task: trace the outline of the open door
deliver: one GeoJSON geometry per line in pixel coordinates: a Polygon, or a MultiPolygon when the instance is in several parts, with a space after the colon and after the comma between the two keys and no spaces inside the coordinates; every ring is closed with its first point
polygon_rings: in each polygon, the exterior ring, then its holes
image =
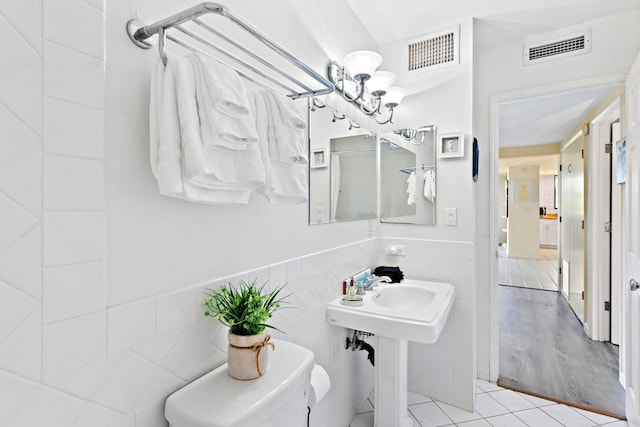
{"type": "Polygon", "coordinates": [[[561,149],[561,177],[560,181],[562,187],[560,209],[560,257],[562,269],[561,285],[562,293],[578,316],[584,322],[584,263],[585,253],[584,220],[584,136],[581,130],[561,149]]]}
{"type": "Polygon", "coordinates": [[[636,59],[628,78],[626,86],[627,104],[626,172],[625,231],[625,281],[628,285],[625,291],[625,301],[627,309],[625,319],[625,353],[627,365],[626,370],[626,414],[630,426],[640,426],[640,293],[638,289],[640,280],[640,130],[640,54],[636,59]]]}

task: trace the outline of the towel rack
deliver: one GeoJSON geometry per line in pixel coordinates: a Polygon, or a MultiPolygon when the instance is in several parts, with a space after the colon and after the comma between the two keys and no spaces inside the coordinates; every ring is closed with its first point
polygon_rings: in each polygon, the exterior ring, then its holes
{"type": "Polygon", "coordinates": [[[167,39],[193,52],[205,54],[234,69],[244,78],[264,87],[281,93],[294,99],[331,93],[334,89],[334,85],[272,40],[221,4],[206,2],[191,7],[152,24],[146,25],[138,19],[130,20],[127,24],[127,33],[134,44],[143,49],[150,49],[155,43],[153,37],[157,35],[160,58],[167,64],[165,48],[167,39]],[[228,20],[213,26],[204,20],[206,16],[220,16],[228,20]],[[233,38],[220,30],[226,26],[228,31],[236,27],[244,31],[233,38]],[[257,54],[256,47],[268,47],[267,53],[257,54]],[[247,46],[250,40],[257,46],[247,46]],[[244,34],[252,36],[248,38],[244,34]]]}
{"type": "MultiPolygon", "coordinates": [[[[410,174],[418,169],[418,167],[406,167],[408,168],[403,168],[399,169],[399,172],[404,172],[402,173],[410,174]]],[[[423,163],[419,168],[423,170],[423,171],[427,169],[432,169],[435,167],[431,166],[425,166],[423,163]]]]}

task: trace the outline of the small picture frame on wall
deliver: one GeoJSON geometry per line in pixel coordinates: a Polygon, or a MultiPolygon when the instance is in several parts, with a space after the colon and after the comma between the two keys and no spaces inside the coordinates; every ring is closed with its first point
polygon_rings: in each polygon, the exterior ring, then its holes
{"type": "Polygon", "coordinates": [[[311,149],[310,164],[310,168],[322,168],[328,166],[328,151],[326,147],[324,148],[311,149]]]}
{"type": "Polygon", "coordinates": [[[439,158],[458,158],[464,156],[464,133],[450,133],[448,134],[442,134],[438,136],[438,145],[437,149],[439,158]]]}

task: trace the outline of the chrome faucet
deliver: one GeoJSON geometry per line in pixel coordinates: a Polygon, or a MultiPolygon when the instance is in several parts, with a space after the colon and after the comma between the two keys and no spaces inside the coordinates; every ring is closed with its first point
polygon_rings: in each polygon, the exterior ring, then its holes
{"type": "Polygon", "coordinates": [[[366,277],[366,282],[363,287],[363,289],[368,290],[374,287],[378,282],[382,282],[391,283],[392,281],[390,277],[386,276],[382,276],[378,277],[376,276],[366,277]]]}

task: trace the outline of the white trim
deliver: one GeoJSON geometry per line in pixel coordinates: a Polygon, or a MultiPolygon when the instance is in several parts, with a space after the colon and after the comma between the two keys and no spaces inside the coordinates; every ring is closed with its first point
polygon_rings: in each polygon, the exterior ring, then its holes
{"type": "Polygon", "coordinates": [[[489,274],[490,300],[489,314],[490,322],[490,337],[489,372],[491,381],[497,381],[499,374],[499,339],[498,316],[497,249],[499,228],[497,211],[498,205],[498,190],[499,168],[498,164],[499,148],[499,104],[505,102],[519,100],[526,98],[548,95],[567,91],[583,89],[596,86],[621,83],[626,80],[626,75],[612,75],[596,78],[566,82],[496,94],[490,96],[489,161],[489,187],[490,204],[489,237],[490,251],[496,255],[490,257],[490,270],[489,274]]]}
{"type": "Polygon", "coordinates": [[[605,108],[603,112],[590,122],[590,130],[588,149],[588,165],[589,173],[587,178],[589,193],[586,216],[586,260],[585,286],[587,290],[588,300],[586,306],[586,318],[590,320],[592,326],[588,336],[592,339],[598,341],[608,341],[610,337],[609,331],[610,325],[609,316],[604,310],[604,301],[610,301],[609,288],[603,289],[603,284],[608,285],[610,281],[609,271],[610,265],[610,234],[604,231],[604,221],[610,220],[609,210],[610,182],[598,178],[607,172],[609,165],[609,155],[604,154],[604,144],[609,142],[609,135],[601,133],[601,126],[607,126],[619,116],[618,112],[621,105],[621,98],[618,97],[605,108]]]}

